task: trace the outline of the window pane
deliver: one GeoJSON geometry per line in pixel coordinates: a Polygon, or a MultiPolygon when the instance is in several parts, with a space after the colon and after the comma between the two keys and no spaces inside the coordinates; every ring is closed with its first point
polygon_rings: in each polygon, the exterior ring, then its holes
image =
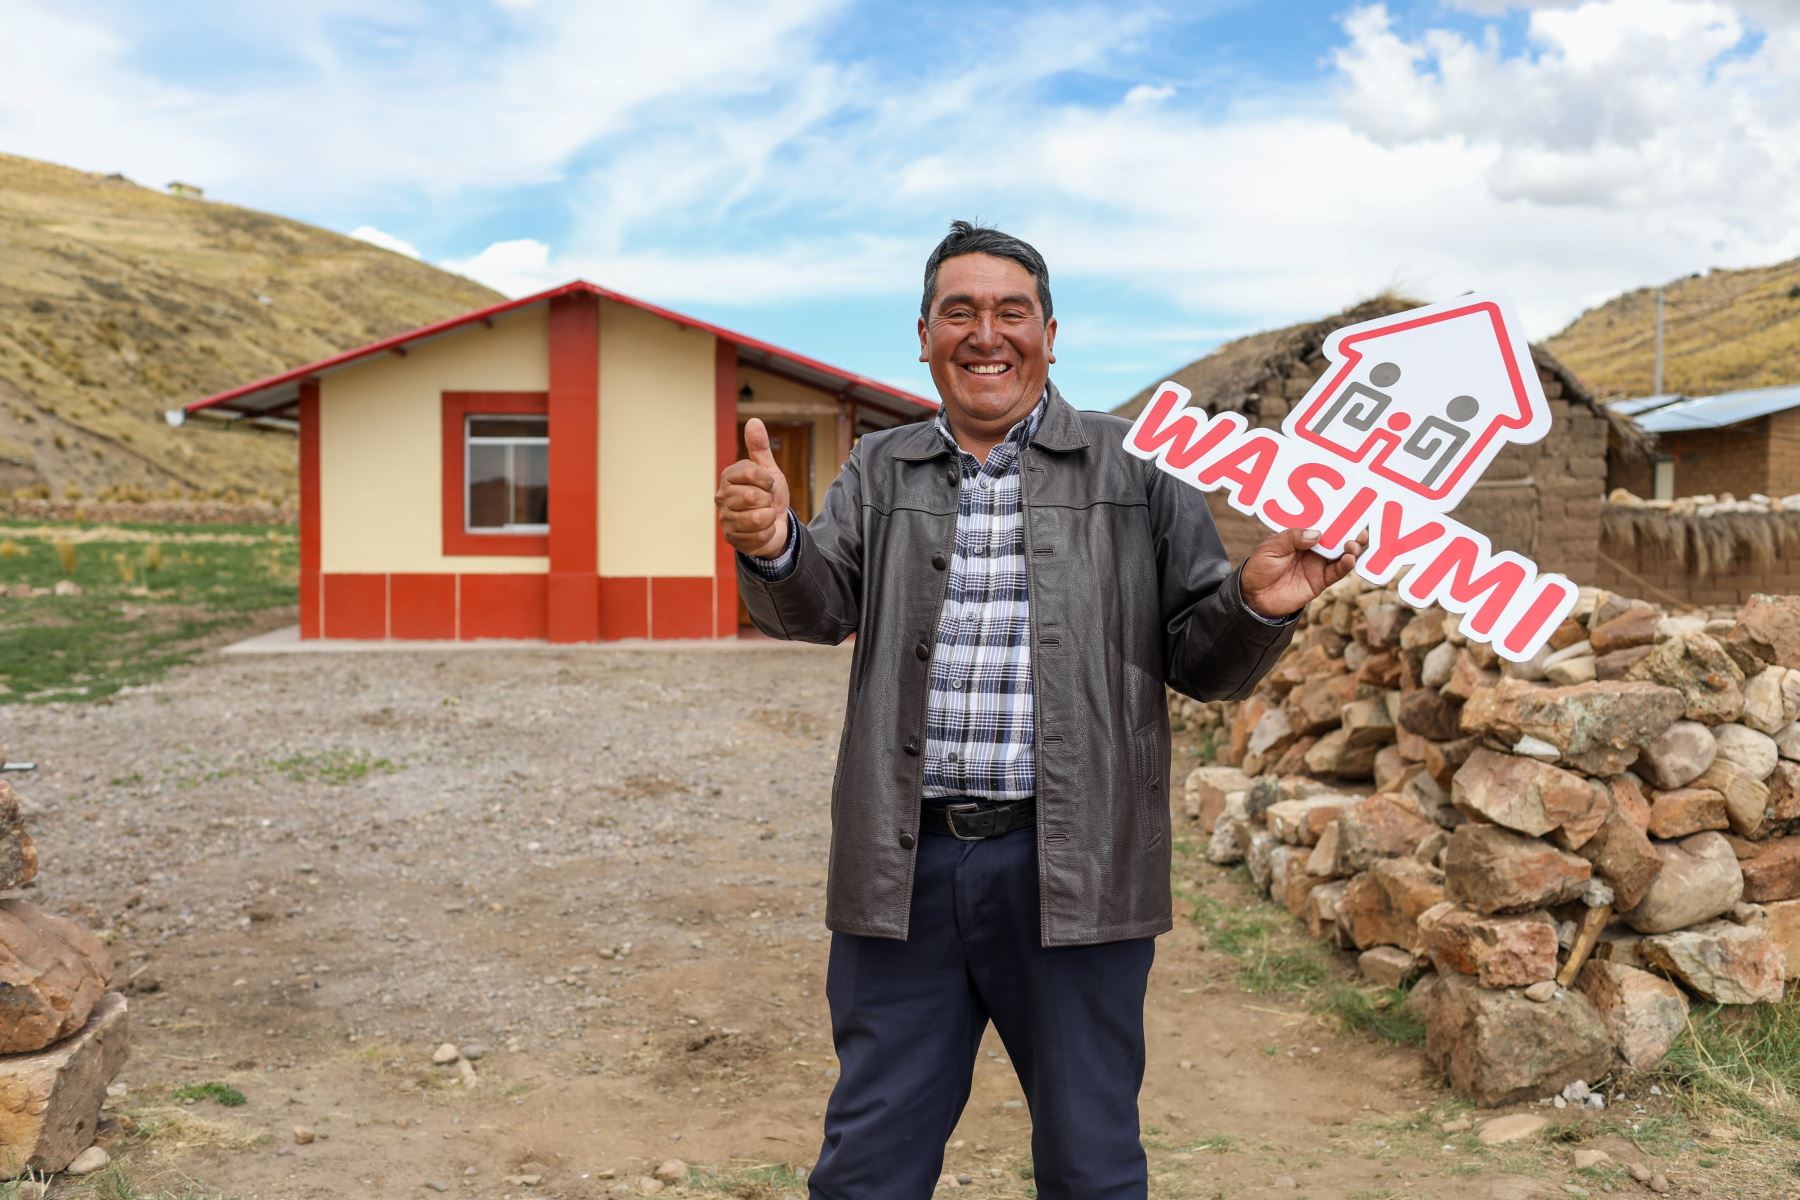
{"type": "Polygon", "coordinates": [[[504,527],[508,522],[508,495],[507,462],[509,447],[502,445],[473,445],[469,447],[468,504],[468,527],[474,529],[504,527]]]}
{"type": "Polygon", "coordinates": [[[515,524],[548,525],[548,447],[540,446],[513,446],[513,520],[515,524]]]}
{"type": "Polygon", "coordinates": [[[504,417],[469,417],[469,436],[477,438],[547,438],[547,418],[530,416],[504,417]]]}

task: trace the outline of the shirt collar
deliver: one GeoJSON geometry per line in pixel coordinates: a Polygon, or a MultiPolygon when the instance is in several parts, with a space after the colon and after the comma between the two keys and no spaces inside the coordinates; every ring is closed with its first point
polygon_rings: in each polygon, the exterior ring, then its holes
{"type": "MultiPolygon", "coordinates": [[[[1047,386],[1038,402],[1030,412],[1009,430],[1002,442],[1015,444],[1022,447],[1034,436],[1046,410],[1049,391],[1047,386]]],[[[935,426],[943,439],[953,452],[960,454],[965,453],[955,439],[948,423],[945,408],[940,407],[934,419],[935,426]]]]}

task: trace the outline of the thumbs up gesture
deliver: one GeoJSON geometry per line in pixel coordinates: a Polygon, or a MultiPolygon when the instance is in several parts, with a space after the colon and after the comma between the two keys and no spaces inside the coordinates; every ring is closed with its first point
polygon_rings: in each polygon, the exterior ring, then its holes
{"type": "Polygon", "coordinates": [[[723,473],[714,499],[724,536],[735,549],[752,557],[774,558],[787,546],[790,497],[788,485],[772,454],[767,430],[759,418],[751,418],[745,426],[744,437],[748,458],[733,463],[723,473]]]}

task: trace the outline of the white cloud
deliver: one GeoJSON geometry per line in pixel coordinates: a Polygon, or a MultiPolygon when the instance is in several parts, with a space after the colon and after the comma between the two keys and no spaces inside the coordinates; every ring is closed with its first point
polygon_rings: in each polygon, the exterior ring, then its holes
{"type": "Polygon", "coordinates": [[[1159,85],[1139,84],[1131,88],[1124,96],[1123,103],[1128,106],[1150,107],[1171,99],[1175,94],[1175,88],[1171,85],[1159,85]]]}
{"type": "Polygon", "coordinates": [[[349,236],[414,259],[421,258],[419,251],[409,242],[370,225],[361,225],[350,231],[349,236]]]}

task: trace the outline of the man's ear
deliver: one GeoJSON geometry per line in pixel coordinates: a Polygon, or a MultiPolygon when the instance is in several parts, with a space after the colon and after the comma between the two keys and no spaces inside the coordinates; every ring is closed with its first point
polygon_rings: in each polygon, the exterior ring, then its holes
{"type": "Polygon", "coordinates": [[[927,329],[925,320],[922,316],[918,321],[918,332],[920,348],[919,362],[928,362],[927,343],[927,329]]]}
{"type": "Polygon", "coordinates": [[[1047,354],[1047,362],[1053,364],[1057,361],[1054,352],[1054,342],[1057,329],[1057,322],[1053,315],[1046,324],[1045,331],[1045,343],[1047,354]]]}

